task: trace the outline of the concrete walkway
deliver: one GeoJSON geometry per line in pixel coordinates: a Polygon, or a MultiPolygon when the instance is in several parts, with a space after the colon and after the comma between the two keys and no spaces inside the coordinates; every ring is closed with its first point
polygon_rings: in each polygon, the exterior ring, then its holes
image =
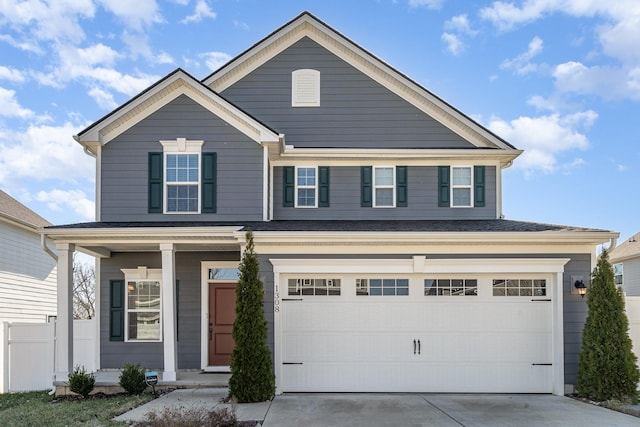
{"type": "MultiPolygon", "coordinates": [[[[239,421],[260,421],[263,427],[386,426],[493,426],[640,426],[640,418],[627,415],[564,397],[548,395],[495,395],[461,394],[330,394],[301,393],[277,395],[272,402],[235,405],[239,421]]],[[[143,421],[146,413],[152,410],[161,411],[163,407],[205,407],[210,408],[230,406],[219,402],[227,395],[227,388],[213,388],[176,390],[116,418],[121,421],[143,421]]]]}

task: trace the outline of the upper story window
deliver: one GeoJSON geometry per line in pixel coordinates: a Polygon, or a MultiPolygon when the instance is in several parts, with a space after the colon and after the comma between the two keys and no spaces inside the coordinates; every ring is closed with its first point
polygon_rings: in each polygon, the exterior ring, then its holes
{"type": "Polygon", "coordinates": [[[360,166],[360,183],[361,207],[408,207],[408,166],[360,166]]]}
{"type": "Polygon", "coordinates": [[[296,167],[296,207],[317,207],[317,169],[314,167],[296,167]]]}
{"type": "Polygon", "coordinates": [[[166,154],[166,212],[199,212],[199,195],[200,191],[199,168],[199,154],[166,154]]]}
{"type": "Polygon", "coordinates": [[[473,206],[472,177],[472,167],[452,167],[451,170],[452,177],[451,193],[452,207],[469,207],[473,206]]]}
{"type": "Polygon", "coordinates": [[[200,152],[204,141],[188,141],[182,139],[171,141],[160,141],[164,148],[164,152],[148,152],[148,212],[153,214],[210,213],[216,213],[217,205],[217,152],[200,152]]]}
{"type": "Polygon", "coordinates": [[[320,72],[312,69],[300,69],[292,72],[292,107],[315,107],[320,106],[320,72]]]}
{"type": "Polygon", "coordinates": [[[282,199],[283,207],[310,208],[325,207],[329,207],[330,194],[329,192],[330,170],[329,166],[286,166],[282,168],[283,176],[283,192],[282,199]]]}
{"type": "Polygon", "coordinates": [[[467,208],[471,207],[485,207],[486,203],[485,186],[485,166],[438,166],[438,207],[445,207],[467,208]]]}
{"type": "Polygon", "coordinates": [[[373,207],[395,207],[395,167],[374,167],[374,189],[373,196],[374,194],[373,207]]]}

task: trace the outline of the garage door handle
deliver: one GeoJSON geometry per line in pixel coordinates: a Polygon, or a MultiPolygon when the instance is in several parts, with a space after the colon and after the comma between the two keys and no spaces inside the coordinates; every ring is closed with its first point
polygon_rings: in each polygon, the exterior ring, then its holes
{"type": "Polygon", "coordinates": [[[413,341],[413,353],[415,356],[416,352],[416,347],[417,343],[415,339],[413,341]]]}
{"type": "Polygon", "coordinates": [[[419,339],[418,341],[418,355],[422,354],[421,353],[421,343],[419,339]]]}
{"type": "Polygon", "coordinates": [[[532,366],[552,366],[552,363],[532,363],[532,366]]]}

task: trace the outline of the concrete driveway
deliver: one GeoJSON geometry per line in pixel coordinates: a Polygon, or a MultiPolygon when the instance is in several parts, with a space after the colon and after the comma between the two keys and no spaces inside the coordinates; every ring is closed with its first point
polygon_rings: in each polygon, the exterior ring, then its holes
{"type": "MultiPolygon", "coordinates": [[[[236,405],[238,419],[261,421],[263,427],[294,427],[387,426],[400,427],[423,426],[563,426],[640,426],[640,418],[631,416],[577,401],[566,397],[547,395],[491,395],[469,394],[362,394],[295,393],[279,395],[271,402],[236,405]]],[[[152,410],[160,410],[164,407],[204,407],[211,408],[229,406],[219,402],[227,395],[227,389],[185,389],[172,392],[116,418],[122,421],[143,421],[146,413],[152,410]]]]}

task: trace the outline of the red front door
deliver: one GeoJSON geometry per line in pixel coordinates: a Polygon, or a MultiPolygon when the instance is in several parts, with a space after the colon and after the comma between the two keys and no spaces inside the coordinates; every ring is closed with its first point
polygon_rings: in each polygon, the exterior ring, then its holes
{"type": "Polygon", "coordinates": [[[208,358],[209,366],[229,366],[231,362],[231,353],[234,347],[234,342],[232,336],[232,330],[235,317],[236,295],[236,283],[209,283],[209,335],[208,358]]]}

